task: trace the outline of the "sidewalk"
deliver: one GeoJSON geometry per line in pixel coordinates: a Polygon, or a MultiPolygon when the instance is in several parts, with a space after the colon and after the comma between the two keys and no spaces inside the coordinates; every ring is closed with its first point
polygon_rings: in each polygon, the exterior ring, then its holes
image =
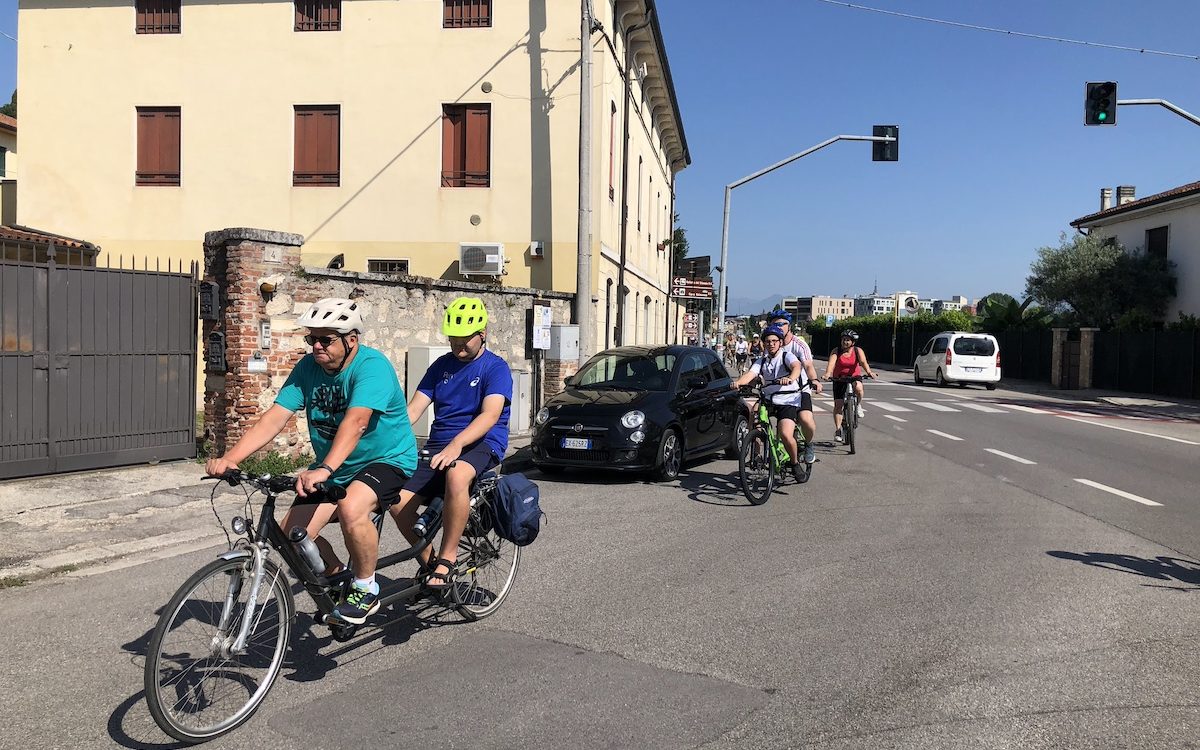
{"type": "MultiPolygon", "coordinates": [[[[143,465],[72,474],[38,477],[0,482],[0,529],[5,541],[0,557],[0,590],[55,574],[86,575],[197,550],[225,543],[225,534],[213,514],[215,509],[226,524],[244,508],[244,491],[202,479],[204,469],[192,460],[155,465],[143,465]],[[214,486],[218,492],[210,504],[214,486]]],[[[513,436],[503,467],[506,472],[525,471],[531,464],[528,436],[513,436]]]]}

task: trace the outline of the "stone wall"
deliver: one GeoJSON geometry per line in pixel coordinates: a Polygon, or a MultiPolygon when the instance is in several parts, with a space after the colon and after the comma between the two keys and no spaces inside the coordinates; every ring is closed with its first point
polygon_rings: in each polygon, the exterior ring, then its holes
{"type": "MultiPolygon", "coordinates": [[[[255,417],[270,406],[291,369],[309,351],[303,340],[305,332],[294,321],[312,302],[325,297],[351,298],[360,303],[367,329],[361,343],[382,351],[392,362],[407,392],[411,384],[406,382],[407,353],[411,346],[447,344],[439,329],[444,309],[456,296],[480,296],[489,312],[488,348],[507,361],[514,370],[534,371],[529,343],[528,322],[535,299],[550,301],[554,324],[569,323],[572,294],[420,277],[378,275],[320,268],[303,268],[298,264],[303,239],[297,235],[248,229],[232,229],[205,235],[205,280],[218,283],[222,309],[217,321],[205,321],[206,364],[209,360],[208,335],[215,331],[226,335],[227,359],[224,371],[206,371],[205,420],[212,451],[222,452],[243,434],[255,417]],[[270,348],[260,347],[260,325],[270,323],[270,348]]],[[[269,448],[292,454],[310,451],[303,415],[299,415],[269,448]]],[[[540,384],[535,380],[531,402],[525,406],[532,410],[540,384]]],[[[551,392],[562,390],[560,376],[551,392]]]]}

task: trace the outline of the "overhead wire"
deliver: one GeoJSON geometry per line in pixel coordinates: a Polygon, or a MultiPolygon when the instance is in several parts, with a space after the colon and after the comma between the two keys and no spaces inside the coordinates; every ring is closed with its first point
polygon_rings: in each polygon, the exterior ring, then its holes
{"type": "Polygon", "coordinates": [[[914,20],[962,28],[1034,39],[1123,51],[1200,61],[1200,55],[1182,53],[1072,39],[959,22],[865,6],[838,0],[816,0],[817,2],[914,20]]]}

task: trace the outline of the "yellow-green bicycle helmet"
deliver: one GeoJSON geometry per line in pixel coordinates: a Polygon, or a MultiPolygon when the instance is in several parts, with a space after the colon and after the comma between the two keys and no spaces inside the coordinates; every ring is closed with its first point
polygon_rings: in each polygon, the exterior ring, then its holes
{"type": "Polygon", "coordinates": [[[487,312],[483,302],[480,298],[466,297],[456,298],[447,308],[442,325],[443,334],[450,337],[469,337],[482,330],[486,327],[488,320],[487,312]]]}

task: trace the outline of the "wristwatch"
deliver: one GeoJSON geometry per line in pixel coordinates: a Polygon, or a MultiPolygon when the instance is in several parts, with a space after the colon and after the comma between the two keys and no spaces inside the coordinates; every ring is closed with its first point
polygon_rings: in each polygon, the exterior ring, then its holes
{"type": "Polygon", "coordinates": [[[327,464],[322,462],[316,465],[313,469],[324,469],[328,471],[332,475],[336,471],[327,464]]]}

